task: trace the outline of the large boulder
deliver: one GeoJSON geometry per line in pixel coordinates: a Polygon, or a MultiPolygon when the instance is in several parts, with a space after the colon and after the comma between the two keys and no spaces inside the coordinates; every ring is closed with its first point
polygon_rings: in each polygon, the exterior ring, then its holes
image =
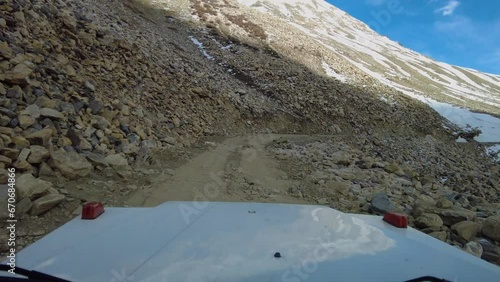
{"type": "Polygon", "coordinates": [[[103,155],[101,154],[85,151],[82,154],[86,157],[88,161],[90,161],[93,165],[97,166],[106,167],[108,166],[108,163],[103,155]]]}
{"type": "Polygon", "coordinates": [[[436,214],[440,216],[445,226],[450,226],[459,222],[466,221],[474,221],[476,218],[476,213],[472,211],[456,206],[452,206],[448,208],[443,208],[437,207],[435,203],[421,200],[417,200],[413,208],[413,216],[418,217],[424,213],[436,214]]]}
{"type": "Polygon", "coordinates": [[[32,205],[32,201],[28,198],[23,198],[23,199],[19,201],[16,205],[16,214],[21,215],[25,214],[26,213],[31,209],[32,205]]]}
{"type": "Polygon", "coordinates": [[[32,206],[30,210],[30,214],[33,215],[39,215],[49,210],[54,207],[65,199],[64,195],[52,193],[44,196],[32,202],[32,206]]]}
{"type": "Polygon", "coordinates": [[[380,214],[384,214],[390,211],[394,211],[394,206],[388,197],[385,193],[377,193],[372,196],[372,198],[370,208],[373,212],[380,214]]]}
{"type": "Polygon", "coordinates": [[[28,174],[23,174],[17,178],[16,183],[16,189],[18,200],[22,200],[23,198],[27,198],[34,199],[46,193],[52,186],[50,182],[35,178],[32,174],[26,173],[28,174]]]}
{"type": "Polygon", "coordinates": [[[482,229],[482,233],[487,237],[498,242],[500,242],[500,215],[494,215],[496,216],[491,216],[487,218],[484,222],[482,229]]]}
{"type": "Polygon", "coordinates": [[[473,241],[471,242],[467,242],[469,243],[465,244],[463,250],[470,254],[475,256],[481,258],[483,254],[483,250],[482,245],[477,242],[473,241]]]}
{"type": "Polygon", "coordinates": [[[112,167],[116,170],[119,171],[126,171],[130,170],[130,168],[127,159],[122,156],[123,155],[117,154],[113,154],[115,155],[110,155],[106,157],[105,156],[105,161],[112,167]]]}
{"type": "Polygon", "coordinates": [[[48,145],[50,139],[53,134],[53,133],[52,129],[48,128],[44,128],[44,129],[37,131],[26,136],[25,136],[28,141],[32,144],[44,146],[48,145]]]}
{"type": "Polygon", "coordinates": [[[27,85],[29,82],[29,76],[32,74],[33,70],[26,64],[22,63],[17,65],[13,68],[13,69],[5,73],[5,77],[4,81],[13,84],[27,85]]]}
{"type": "Polygon", "coordinates": [[[44,147],[42,146],[34,145],[30,147],[31,153],[30,153],[28,158],[27,159],[30,164],[37,164],[41,163],[46,160],[49,156],[50,154],[48,150],[44,147]]]}
{"type": "Polygon", "coordinates": [[[50,108],[44,108],[40,109],[40,115],[43,117],[45,117],[53,119],[63,119],[64,117],[64,115],[60,112],[54,109],[50,108]]]}
{"type": "Polygon", "coordinates": [[[87,176],[91,171],[93,167],[91,163],[87,161],[85,157],[73,151],[68,152],[63,149],[51,152],[51,157],[53,161],[54,167],[60,171],[64,176],[70,179],[74,179],[87,176]]]}
{"type": "Polygon", "coordinates": [[[443,224],[441,217],[436,214],[424,213],[415,219],[415,225],[420,228],[424,228],[441,227],[443,224]]]}
{"type": "Polygon", "coordinates": [[[493,242],[485,238],[480,238],[475,241],[481,245],[482,249],[482,254],[481,258],[493,263],[498,264],[500,264],[500,247],[498,246],[493,242]]]}
{"type": "Polygon", "coordinates": [[[474,222],[468,221],[462,221],[451,226],[451,229],[464,240],[469,241],[473,239],[477,234],[480,230],[481,228],[480,224],[474,222]]]}

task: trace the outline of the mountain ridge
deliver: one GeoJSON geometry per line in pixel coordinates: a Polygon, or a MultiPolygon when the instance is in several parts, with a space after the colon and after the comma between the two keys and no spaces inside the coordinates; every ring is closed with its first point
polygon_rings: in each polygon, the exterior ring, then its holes
{"type": "MultiPolygon", "coordinates": [[[[405,47],[385,36],[379,35],[367,25],[325,1],[289,0],[272,1],[262,0],[245,0],[233,1],[225,0],[223,1],[204,1],[207,8],[194,19],[214,25],[222,31],[230,29],[229,33],[245,33],[238,30],[237,24],[226,15],[233,17],[237,14],[255,26],[263,26],[267,37],[261,41],[272,48],[279,48],[281,53],[294,52],[286,49],[301,48],[310,50],[322,47],[328,49],[319,51],[318,58],[312,58],[304,54],[302,59],[306,64],[312,60],[316,60],[314,68],[322,66],[325,73],[333,74],[329,69],[336,70],[337,77],[346,82],[362,85],[366,83],[361,77],[366,74],[377,82],[383,84],[412,97],[424,100],[428,98],[477,111],[500,116],[500,75],[489,74],[468,68],[455,66],[434,60],[405,47]],[[288,37],[286,33],[301,33],[305,36],[288,37]],[[330,63],[322,61],[322,57],[332,59],[330,63]],[[286,44],[280,41],[291,41],[286,44]],[[353,75],[352,69],[356,69],[353,75]]],[[[193,1],[193,8],[200,7],[200,1],[193,1]]]]}

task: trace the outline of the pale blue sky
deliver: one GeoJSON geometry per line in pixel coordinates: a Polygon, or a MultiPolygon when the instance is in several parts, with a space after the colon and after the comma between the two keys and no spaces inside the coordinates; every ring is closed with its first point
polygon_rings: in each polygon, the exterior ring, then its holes
{"type": "Polygon", "coordinates": [[[381,34],[401,43],[407,47],[441,61],[456,65],[477,69],[489,73],[500,74],[500,0],[494,0],[395,0],[326,0],[329,2],[367,24],[381,34]]]}

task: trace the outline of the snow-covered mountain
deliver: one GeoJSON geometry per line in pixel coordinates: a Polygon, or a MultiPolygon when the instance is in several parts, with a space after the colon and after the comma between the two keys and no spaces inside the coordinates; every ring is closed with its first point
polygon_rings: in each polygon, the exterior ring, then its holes
{"type": "MultiPolygon", "coordinates": [[[[441,101],[474,108],[478,110],[487,109],[496,113],[500,113],[500,76],[480,72],[475,70],[459,67],[436,61],[402,46],[398,43],[376,33],[365,24],[339,9],[322,0],[239,0],[240,3],[259,11],[281,19],[295,29],[299,30],[330,50],[333,55],[348,62],[353,66],[380,82],[409,95],[420,95],[434,98],[441,101]]],[[[336,67],[322,61],[326,73],[347,81],[356,79],[343,74],[343,69],[333,72],[336,67]]]]}
{"type": "Polygon", "coordinates": [[[231,37],[236,37],[240,40],[270,48],[292,60],[296,61],[323,75],[337,79],[342,82],[378,90],[382,100],[391,102],[392,89],[425,102],[451,121],[463,126],[467,124],[484,129],[494,129],[490,136],[483,136],[482,142],[500,142],[496,136],[500,136],[500,119],[471,112],[467,109],[496,115],[500,115],[500,75],[487,74],[476,70],[455,66],[434,60],[407,48],[392,40],[373,31],[369,26],[323,0],[171,0],[157,0],[154,2],[183,10],[186,16],[196,21],[216,28],[221,32],[231,37]]]}

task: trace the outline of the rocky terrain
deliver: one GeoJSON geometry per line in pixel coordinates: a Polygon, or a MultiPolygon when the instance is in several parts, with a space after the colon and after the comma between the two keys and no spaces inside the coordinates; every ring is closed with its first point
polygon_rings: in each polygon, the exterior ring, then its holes
{"type": "MultiPolygon", "coordinates": [[[[393,209],[408,214],[412,225],[435,237],[494,263],[500,263],[500,183],[500,165],[485,155],[483,145],[472,140],[468,143],[456,143],[456,127],[423,103],[399,94],[397,90],[353,71],[361,83],[345,83],[321,73],[303,61],[293,59],[289,50],[268,45],[262,27],[241,17],[236,10],[225,16],[232,24],[215,26],[211,21],[212,9],[199,1],[171,1],[177,6],[167,10],[146,1],[127,0],[121,1],[5,0],[0,3],[0,183],[7,183],[7,168],[15,168],[17,193],[16,216],[19,220],[18,245],[25,247],[78,214],[82,203],[98,200],[113,206],[135,206],[154,205],[167,200],[196,200],[196,189],[210,177],[210,172],[221,172],[223,190],[209,200],[290,202],[328,205],[345,212],[378,213],[393,209]],[[203,20],[192,21],[190,13],[203,20]]],[[[6,208],[1,207],[0,216],[4,222],[6,208]]],[[[2,243],[8,234],[0,234],[2,243]]]]}

